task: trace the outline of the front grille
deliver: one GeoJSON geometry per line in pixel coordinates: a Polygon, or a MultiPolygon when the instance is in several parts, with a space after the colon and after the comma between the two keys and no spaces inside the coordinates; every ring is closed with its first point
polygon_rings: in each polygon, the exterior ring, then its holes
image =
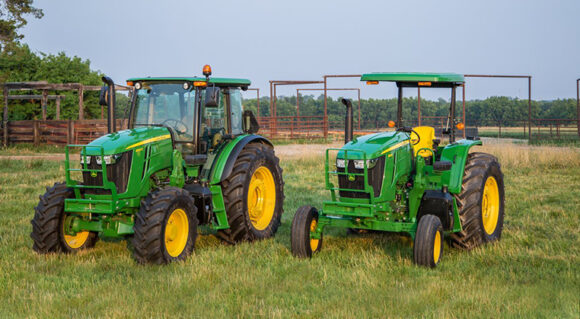
{"type": "MultiPolygon", "coordinates": [[[[385,161],[385,156],[381,156],[378,160],[376,164],[373,168],[368,169],[368,179],[369,185],[371,185],[374,191],[374,197],[379,197],[383,180],[385,161]]],[[[339,188],[343,189],[346,188],[351,189],[364,190],[364,176],[355,176],[354,181],[349,181],[347,175],[338,175],[339,188]]],[[[350,198],[370,198],[369,194],[364,192],[347,191],[341,190],[339,192],[339,196],[350,198]]],[[[364,169],[355,169],[353,160],[348,160],[348,172],[357,173],[363,173],[364,169]]],[[[345,168],[337,168],[337,172],[345,172],[345,168]]]]}
{"type": "MultiPolygon", "coordinates": [[[[117,193],[123,193],[127,190],[128,179],[130,171],[132,156],[132,151],[127,151],[129,152],[121,153],[121,158],[117,158],[116,162],[113,164],[106,165],[108,180],[112,182],[116,185],[117,193]]],[[[83,172],[83,184],[89,186],[103,186],[102,172],[98,172],[95,177],[91,176],[91,172],[83,172]]],[[[86,188],[84,192],[88,194],[105,195],[110,194],[110,190],[99,188],[86,188]]],[[[96,163],[96,156],[91,156],[91,161],[86,167],[90,169],[101,169],[101,165],[96,163]]]]}

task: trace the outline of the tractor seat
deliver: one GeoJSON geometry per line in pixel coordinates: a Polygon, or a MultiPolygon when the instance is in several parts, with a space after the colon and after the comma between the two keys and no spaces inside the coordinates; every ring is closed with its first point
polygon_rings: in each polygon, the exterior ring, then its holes
{"type": "Polygon", "coordinates": [[[418,138],[417,137],[417,133],[420,138],[418,143],[414,146],[413,144],[414,156],[420,155],[423,157],[429,157],[433,155],[433,153],[429,151],[425,150],[419,151],[423,148],[433,149],[433,141],[435,137],[435,131],[433,127],[425,126],[413,127],[414,132],[412,132],[410,138],[412,144],[416,143],[418,138]]]}

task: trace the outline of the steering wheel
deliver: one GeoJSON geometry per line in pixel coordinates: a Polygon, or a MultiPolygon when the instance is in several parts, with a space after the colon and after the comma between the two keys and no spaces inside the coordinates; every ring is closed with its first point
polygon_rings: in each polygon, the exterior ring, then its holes
{"type": "Polygon", "coordinates": [[[414,145],[412,146],[419,144],[421,139],[420,136],[414,129],[410,128],[411,132],[415,133],[415,134],[417,138],[416,142],[413,142],[412,138],[411,140],[411,145],[414,145]]]}
{"type": "Polygon", "coordinates": [[[166,119],[160,124],[162,125],[166,125],[174,129],[178,134],[182,135],[186,133],[187,131],[187,126],[183,121],[175,119],[166,119]],[[169,123],[173,123],[174,125],[169,124],[169,123]]]}
{"type": "Polygon", "coordinates": [[[400,127],[402,128],[398,128],[397,131],[401,131],[409,134],[409,138],[411,142],[411,146],[412,144],[413,146],[419,144],[420,140],[421,140],[420,136],[413,128],[409,127],[400,127]],[[416,142],[412,142],[414,141],[410,138],[411,133],[416,133],[414,134],[418,137],[417,138],[416,142]]]}

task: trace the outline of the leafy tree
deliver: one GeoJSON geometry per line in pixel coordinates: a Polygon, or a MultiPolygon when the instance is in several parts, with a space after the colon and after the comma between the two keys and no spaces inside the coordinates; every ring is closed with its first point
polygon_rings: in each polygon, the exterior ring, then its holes
{"type": "MultiPolygon", "coordinates": [[[[83,60],[77,56],[71,57],[62,52],[55,55],[42,53],[36,54],[25,44],[16,44],[12,49],[0,52],[0,82],[46,81],[50,83],[81,83],[87,85],[100,85],[102,73],[90,69],[90,60],[83,60]]],[[[20,120],[41,118],[40,101],[15,101],[10,103],[10,110],[9,115],[11,120],[20,120]]],[[[58,94],[67,96],[61,103],[61,119],[78,119],[78,97],[75,91],[49,91],[48,94],[58,94]]],[[[98,104],[98,92],[85,92],[84,96],[85,112],[85,118],[100,118],[101,108],[98,104]]],[[[56,110],[53,103],[49,103],[47,112],[48,118],[54,118],[56,110]]],[[[33,94],[41,94],[41,92],[33,92],[33,94]]],[[[16,91],[11,94],[18,94],[16,91]]]]}
{"type": "Polygon", "coordinates": [[[33,0],[0,0],[0,50],[4,51],[11,48],[19,40],[24,37],[17,31],[28,23],[24,16],[31,15],[35,18],[39,19],[43,17],[43,13],[41,9],[35,8],[33,5],[33,0]]]}

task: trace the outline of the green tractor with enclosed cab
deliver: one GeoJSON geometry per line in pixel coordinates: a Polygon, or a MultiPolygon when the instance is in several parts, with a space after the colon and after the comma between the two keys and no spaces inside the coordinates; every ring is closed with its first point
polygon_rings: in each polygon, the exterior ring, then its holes
{"type": "Polygon", "coordinates": [[[108,133],[86,145],[67,145],[65,168],[66,182],[54,184],[41,196],[32,221],[33,249],[40,254],[56,252],[70,253],[93,247],[99,238],[126,238],[137,262],[161,264],[185,259],[194,251],[198,225],[207,225],[219,238],[228,243],[257,240],[274,236],[280,224],[284,200],[282,171],[271,142],[257,134],[259,126],[252,112],[243,110],[241,92],[250,86],[250,80],[211,77],[211,68],[207,65],[202,69],[205,77],[143,78],[128,79],[127,84],[133,88],[128,117],[128,130],[115,131],[115,85],[110,78],[103,77],[105,84],[101,92],[101,104],[108,106],[108,133]],[[80,159],[70,159],[75,149],[80,153],[80,159]]]}
{"type": "Polygon", "coordinates": [[[488,153],[470,152],[472,147],[483,143],[477,137],[455,140],[456,127],[464,130],[464,125],[455,121],[456,88],[464,84],[464,76],[456,74],[402,73],[371,73],[362,75],[361,80],[371,84],[383,82],[395,82],[398,88],[397,121],[388,124],[396,127],[395,131],[372,134],[353,138],[352,125],[352,106],[349,100],[343,99],[346,109],[345,144],[341,149],[326,149],[325,184],[331,195],[331,200],[324,202],[321,210],[306,204],[297,210],[291,228],[291,252],[298,257],[310,257],[321,250],[324,230],[328,227],[348,228],[352,232],[369,231],[382,231],[409,234],[413,239],[413,257],[416,264],[435,268],[441,259],[445,238],[452,246],[469,250],[481,244],[499,240],[502,232],[504,215],[504,187],[503,176],[498,159],[488,153]],[[444,88],[452,90],[447,126],[442,133],[449,136],[449,144],[443,145],[435,136],[435,128],[426,126],[414,127],[405,126],[402,117],[403,88],[444,88]]]}

